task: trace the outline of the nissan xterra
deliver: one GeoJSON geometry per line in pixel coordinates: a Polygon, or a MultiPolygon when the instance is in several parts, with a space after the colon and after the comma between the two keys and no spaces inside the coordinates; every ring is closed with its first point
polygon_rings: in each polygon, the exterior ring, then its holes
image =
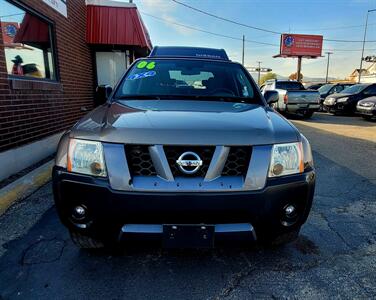
{"type": "Polygon", "coordinates": [[[224,50],[182,47],[155,47],[148,58],[136,60],[113,89],[106,87],[104,94],[105,103],[88,114],[63,135],[60,141],[53,173],[53,188],[56,207],[62,222],[69,230],[73,240],[80,248],[99,248],[120,241],[131,243],[137,238],[161,241],[164,247],[211,247],[222,241],[242,240],[281,244],[296,238],[310,211],[315,188],[315,174],[310,146],[306,138],[288,121],[268,105],[279,99],[277,91],[267,91],[263,96],[254,81],[242,65],[229,60],[224,50]]]}

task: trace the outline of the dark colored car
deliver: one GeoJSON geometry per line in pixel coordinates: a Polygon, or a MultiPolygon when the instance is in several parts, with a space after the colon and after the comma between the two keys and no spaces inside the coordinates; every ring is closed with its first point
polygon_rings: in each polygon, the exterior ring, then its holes
{"type": "Polygon", "coordinates": [[[367,83],[369,84],[363,83],[365,84],[357,84],[346,88],[341,92],[330,95],[325,99],[323,103],[325,109],[329,112],[334,114],[341,113],[351,114],[356,112],[357,102],[367,97],[376,96],[376,83],[367,83]]]}
{"type": "Polygon", "coordinates": [[[357,107],[357,113],[363,117],[365,119],[369,120],[373,118],[376,118],[376,96],[372,97],[369,97],[362,100],[358,102],[357,107]]]}
{"type": "Polygon", "coordinates": [[[257,240],[269,243],[284,243],[296,238],[310,211],[314,193],[315,175],[311,150],[308,141],[291,123],[268,105],[278,100],[278,92],[269,91],[263,96],[250,75],[242,65],[230,61],[223,50],[179,47],[159,47],[154,49],[149,57],[135,61],[112,92],[108,89],[103,105],[88,114],[63,135],[60,142],[53,171],[53,190],[57,210],[62,221],[70,231],[73,241],[81,248],[96,248],[118,241],[131,241],[137,238],[159,240],[166,247],[211,247],[221,241],[244,240],[249,243],[257,240]]]}
{"type": "Polygon", "coordinates": [[[332,94],[341,92],[346,88],[353,85],[352,83],[330,83],[322,86],[318,89],[318,91],[320,94],[320,109],[322,112],[323,108],[323,103],[326,97],[327,97],[332,94]]]}
{"type": "Polygon", "coordinates": [[[317,90],[322,86],[326,84],[324,83],[317,83],[315,84],[311,84],[306,86],[305,88],[309,90],[317,90]]]}

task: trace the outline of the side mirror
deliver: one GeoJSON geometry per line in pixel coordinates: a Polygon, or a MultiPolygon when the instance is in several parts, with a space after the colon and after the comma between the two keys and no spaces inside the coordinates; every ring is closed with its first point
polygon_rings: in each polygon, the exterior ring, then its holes
{"type": "Polygon", "coordinates": [[[277,91],[271,90],[269,90],[265,92],[264,97],[267,103],[270,104],[278,102],[279,98],[279,95],[277,91]]]}
{"type": "Polygon", "coordinates": [[[98,106],[103,104],[106,103],[109,98],[109,97],[112,92],[112,87],[109,85],[101,85],[96,88],[96,93],[94,101],[95,102],[95,106],[98,106]]]}

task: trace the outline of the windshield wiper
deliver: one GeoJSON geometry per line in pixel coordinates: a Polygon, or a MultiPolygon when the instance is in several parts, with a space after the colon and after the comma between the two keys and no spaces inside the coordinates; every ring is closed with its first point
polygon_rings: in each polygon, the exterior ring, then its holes
{"type": "Polygon", "coordinates": [[[192,98],[201,99],[209,101],[215,101],[228,102],[245,103],[254,102],[255,99],[251,98],[235,96],[214,96],[208,95],[210,96],[200,95],[191,96],[192,98]]]}
{"type": "Polygon", "coordinates": [[[159,95],[138,95],[134,94],[136,95],[124,95],[118,96],[114,99],[117,100],[134,99],[140,99],[144,100],[145,99],[156,100],[160,100],[161,98],[161,96],[159,95]]]}
{"type": "Polygon", "coordinates": [[[149,100],[172,100],[176,99],[183,100],[191,100],[214,101],[226,102],[245,103],[257,103],[254,98],[241,97],[235,96],[222,96],[202,95],[122,95],[115,98],[115,100],[123,100],[130,99],[138,100],[136,99],[149,100]]]}

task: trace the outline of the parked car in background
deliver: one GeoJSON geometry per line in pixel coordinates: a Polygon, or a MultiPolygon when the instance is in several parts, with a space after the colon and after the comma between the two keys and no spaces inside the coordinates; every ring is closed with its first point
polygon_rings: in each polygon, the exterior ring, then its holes
{"type": "Polygon", "coordinates": [[[312,90],[306,90],[302,84],[302,83],[296,81],[280,80],[267,80],[261,90],[264,95],[268,91],[276,90],[279,94],[279,98],[278,102],[272,105],[276,110],[282,113],[289,114],[294,114],[302,116],[304,118],[310,118],[314,112],[319,110],[320,102],[320,95],[318,91],[312,90]]]}
{"type": "Polygon", "coordinates": [[[323,103],[326,97],[330,95],[335,93],[339,93],[349,86],[353,85],[353,83],[329,83],[331,84],[326,84],[322,86],[318,89],[318,91],[320,94],[320,111],[324,110],[323,109],[323,103]]]}
{"type": "Polygon", "coordinates": [[[317,90],[322,86],[326,84],[324,83],[318,83],[314,84],[309,84],[305,86],[306,89],[317,90]]]}
{"type": "Polygon", "coordinates": [[[373,118],[376,118],[376,96],[372,96],[374,97],[369,97],[359,101],[357,105],[357,113],[363,117],[365,119],[369,120],[373,118]]]}
{"type": "Polygon", "coordinates": [[[355,113],[358,101],[372,96],[376,96],[376,83],[367,83],[369,84],[363,83],[365,84],[358,84],[347,87],[342,92],[333,94],[327,97],[324,101],[324,109],[333,114],[344,113],[350,114],[355,113]]]}

